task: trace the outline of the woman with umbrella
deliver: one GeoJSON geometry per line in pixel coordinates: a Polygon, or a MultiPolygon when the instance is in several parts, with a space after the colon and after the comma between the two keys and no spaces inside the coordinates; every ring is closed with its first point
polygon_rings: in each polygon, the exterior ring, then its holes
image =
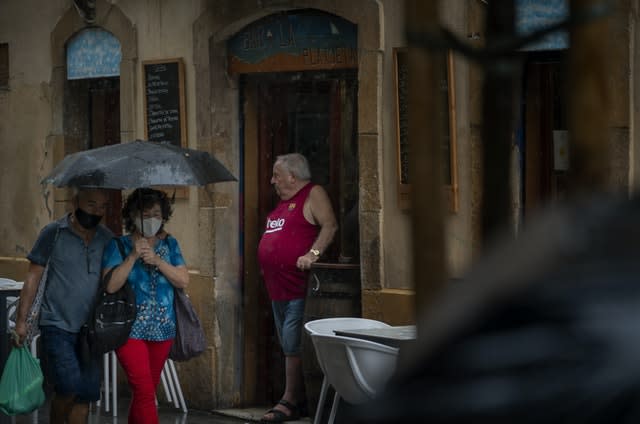
{"type": "Polygon", "coordinates": [[[174,288],[185,288],[189,281],[187,269],[177,241],[163,229],[172,214],[171,204],[165,193],[158,190],[144,188],[137,189],[127,197],[122,214],[128,234],[111,241],[105,250],[103,261],[103,276],[114,270],[106,287],[108,292],[115,292],[125,284],[131,284],[136,294],[136,317],[128,341],[115,352],[127,376],[132,392],[132,400],[129,411],[128,422],[137,424],[158,423],[158,416],[155,401],[156,390],[164,364],[167,358],[176,333],[175,314],[173,306],[174,288]]]}

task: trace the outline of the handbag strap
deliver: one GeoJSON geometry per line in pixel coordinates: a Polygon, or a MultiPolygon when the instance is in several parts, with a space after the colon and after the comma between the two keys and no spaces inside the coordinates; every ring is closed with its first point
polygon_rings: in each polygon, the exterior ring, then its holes
{"type": "MultiPolygon", "coordinates": [[[[107,285],[111,278],[112,274],[116,267],[112,267],[102,279],[102,281],[100,287],[100,292],[105,291],[107,285]]],[[[115,237],[113,238],[115,241],[120,254],[123,261],[126,259],[126,255],[123,243],[119,237],[115,237]]]]}
{"type": "Polygon", "coordinates": [[[34,336],[37,335],[35,323],[37,322],[44,295],[47,282],[50,265],[50,261],[53,254],[60,230],[60,226],[58,223],[54,238],[47,261],[39,282],[35,297],[29,309],[26,319],[27,334],[25,343],[29,345],[34,336]]]}
{"type": "Polygon", "coordinates": [[[120,253],[123,260],[123,262],[126,258],[125,250],[124,245],[119,237],[114,237],[115,240],[120,253]]]}

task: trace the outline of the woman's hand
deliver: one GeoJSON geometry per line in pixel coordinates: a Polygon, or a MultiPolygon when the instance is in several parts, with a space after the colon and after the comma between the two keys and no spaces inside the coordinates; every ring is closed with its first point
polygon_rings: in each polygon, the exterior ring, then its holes
{"type": "Polygon", "coordinates": [[[162,260],[162,258],[156,255],[155,251],[146,238],[139,238],[135,243],[135,250],[138,257],[146,264],[154,266],[159,266],[162,260]]]}
{"type": "Polygon", "coordinates": [[[134,249],[132,249],[132,255],[134,250],[137,252],[138,256],[145,264],[157,267],[157,270],[163,274],[173,286],[180,288],[186,288],[189,281],[188,271],[186,266],[175,266],[164,260],[156,254],[152,245],[157,239],[156,237],[149,239],[139,237],[134,244],[134,249]]]}

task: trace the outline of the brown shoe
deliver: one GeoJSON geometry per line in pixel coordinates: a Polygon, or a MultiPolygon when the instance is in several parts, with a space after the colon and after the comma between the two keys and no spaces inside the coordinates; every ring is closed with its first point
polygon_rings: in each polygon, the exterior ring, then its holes
{"type": "Polygon", "coordinates": [[[74,403],[68,416],[68,424],[87,424],[88,420],[89,410],[89,403],[74,403]]]}
{"type": "Polygon", "coordinates": [[[73,405],[74,397],[70,395],[65,396],[63,395],[54,394],[51,402],[50,411],[50,424],[65,424],[73,405]]]}

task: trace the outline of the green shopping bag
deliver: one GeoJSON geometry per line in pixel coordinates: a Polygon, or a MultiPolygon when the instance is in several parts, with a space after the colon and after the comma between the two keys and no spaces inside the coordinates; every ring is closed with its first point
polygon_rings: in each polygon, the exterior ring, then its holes
{"type": "Polygon", "coordinates": [[[14,347],[11,351],[7,359],[0,381],[0,410],[10,416],[29,413],[39,408],[45,401],[45,396],[43,388],[43,375],[40,367],[39,360],[33,357],[24,344],[22,347],[14,347]]]}

